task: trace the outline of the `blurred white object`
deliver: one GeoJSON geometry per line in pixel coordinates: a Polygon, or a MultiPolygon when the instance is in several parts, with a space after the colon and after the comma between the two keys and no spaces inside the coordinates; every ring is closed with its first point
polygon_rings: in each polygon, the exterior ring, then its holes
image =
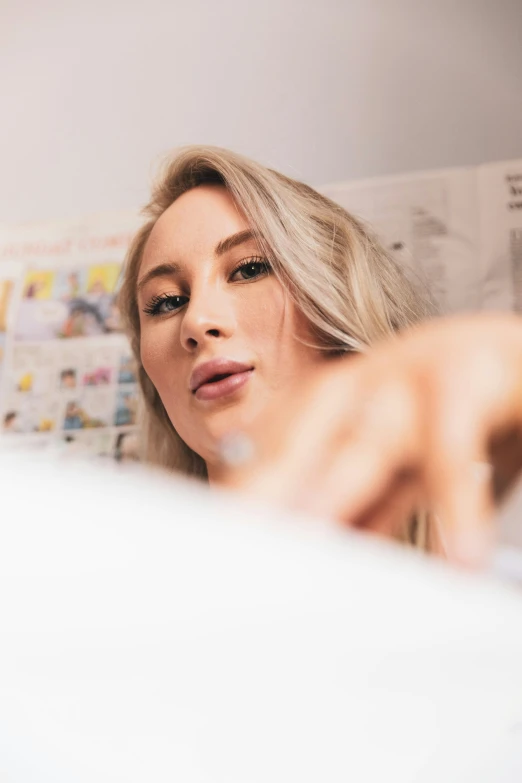
{"type": "Polygon", "coordinates": [[[94,465],[44,463],[40,457],[1,453],[2,503],[0,554],[0,780],[12,783],[262,783],[384,783],[519,783],[522,778],[522,598],[517,592],[487,579],[463,575],[397,548],[350,535],[324,524],[277,518],[185,484],[133,469],[130,473],[98,470],[94,465]]]}
{"type": "Polygon", "coordinates": [[[522,548],[511,546],[502,546],[496,551],[492,564],[492,573],[506,579],[518,584],[522,587],[522,548]]]}

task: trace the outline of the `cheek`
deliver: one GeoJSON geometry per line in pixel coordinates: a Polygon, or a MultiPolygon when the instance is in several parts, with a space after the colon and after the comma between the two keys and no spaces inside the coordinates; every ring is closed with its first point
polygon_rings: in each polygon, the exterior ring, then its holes
{"type": "Polygon", "coordinates": [[[187,377],[188,368],[182,354],[179,349],[179,328],[177,322],[173,319],[159,323],[155,323],[142,329],[140,349],[141,360],[145,371],[160,397],[167,414],[180,437],[192,446],[192,434],[190,428],[186,432],[186,425],[191,423],[187,412],[190,401],[188,392],[187,377]]]}
{"type": "Polygon", "coordinates": [[[312,332],[307,319],[296,307],[288,294],[277,280],[273,279],[269,296],[264,296],[257,301],[253,300],[248,303],[248,308],[241,314],[241,321],[252,345],[268,360],[270,356],[278,365],[278,370],[283,373],[288,362],[293,363],[300,360],[301,355],[315,355],[316,351],[302,343],[314,343],[312,332]]]}
{"type": "Polygon", "coordinates": [[[248,293],[240,303],[237,322],[241,324],[243,333],[255,344],[266,347],[275,347],[279,342],[282,336],[290,327],[292,305],[280,283],[274,278],[270,278],[263,286],[258,289],[248,293]]]}
{"type": "Polygon", "coordinates": [[[169,369],[174,358],[173,353],[174,337],[172,328],[166,328],[170,324],[166,321],[162,324],[156,324],[142,328],[140,343],[140,353],[143,366],[150,379],[160,394],[162,389],[167,383],[169,379],[169,369]]]}

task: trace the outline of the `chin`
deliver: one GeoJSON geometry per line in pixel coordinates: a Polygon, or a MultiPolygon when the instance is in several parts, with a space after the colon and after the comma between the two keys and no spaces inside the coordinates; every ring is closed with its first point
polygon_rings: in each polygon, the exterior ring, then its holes
{"type": "Polygon", "coordinates": [[[241,388],[237,393],[219,400],[210,401],[203,404],[190,405],[184,412],[184,416],[180,416],[180,409],[176,410],[176,419],[181,426],[176,426],[175,422],[171,419],[175,429],[188,446],[206,461],[214,461],[219,447],[223,439],[229,434],[240,431],[248,432],[253,423],[266,407],[266,402],[261,404],[262,395],[258,393],[253,395],[249,393],[251,389],[241,388]]]}
{"type": "Polygon", "coordinates": [[[241,430],[247,426],[249,417],[245,415],[245,405],[236,404],[234,407],[227,407],[215,412],[207,421],[207,432],[210,440],[214,443],[220,442],[223,438],[232,431],[236,431],[241,430]]]}
{"type": "Polygon", "coordinates": [[[253,408],[243,401],[210,411],[205,415],[198,440],[202,447],[198,452],[207,460],[206,454],[215,456],[218,448],[224,438],[234,432],[247,431],[250,427],[254,418],[253,408]]]}

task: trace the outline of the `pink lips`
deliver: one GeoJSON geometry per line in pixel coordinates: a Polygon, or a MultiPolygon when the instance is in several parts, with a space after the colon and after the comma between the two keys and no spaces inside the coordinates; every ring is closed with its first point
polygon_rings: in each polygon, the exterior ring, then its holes
{"type": "Polygon", "coordinates": [[[251,366],[232,360],[224,358],[217,358],[204,363],[195,368],[190,378],[189,385],[191,391],[198,400],[214,400],[231,394],[243,387],[248,381],[253,371],[251,366]]]}

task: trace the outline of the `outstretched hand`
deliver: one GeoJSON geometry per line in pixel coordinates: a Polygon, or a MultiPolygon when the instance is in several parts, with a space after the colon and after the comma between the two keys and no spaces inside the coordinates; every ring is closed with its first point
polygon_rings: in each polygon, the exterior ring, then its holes
{"type": "Polygon", "coordinates": [[[225,473],[225,483],[273,502],[318,515],[333,517],[344,523],[393,536],[408,517],[419,508],[428,508],[439,522],[442,548],[451,560],[476,567],[485,561],[494,535],[492,519],[496,503],[522,467],[522,320],[513,315],[481,315],[434,320],[371,348],[367,354],[325,362],[324,370],[307,387],[292,395],[257,426],[247,434],[253,445],[253,457],[225,473]]]}

